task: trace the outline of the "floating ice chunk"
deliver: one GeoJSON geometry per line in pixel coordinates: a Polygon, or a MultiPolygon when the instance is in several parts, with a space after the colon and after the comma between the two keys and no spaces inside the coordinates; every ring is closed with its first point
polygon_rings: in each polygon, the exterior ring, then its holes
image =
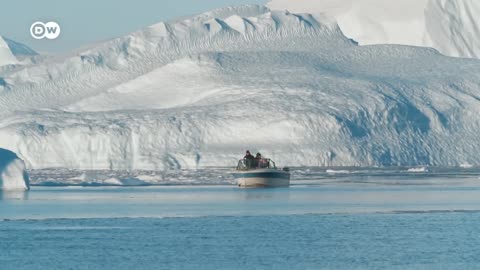
{"type": "Polygon", "coordinates": [[[0,148],[0,190],[29,190],[29,178],[25,167],[25,163],[14,153],[8,150],[0,148]]]}
{"type": "Polygon", "coordinates": [[[425,167],[417,167],[408,169],[408,172],[412,172],[416,173],[421,172],[429,172],[429,171],[428,167],[423,166],[425,167]]]}
{"type": "Polygon", "coordinates": [[[350,172],[351,171],[345,170],[337,170],[327,169],[326,172],[328,174],[349,174],[350,172]]]}
{"type": "Polygon", "coordinates": [[[466,169],[475,167],[471,164],[465,163],[466,164],[461,164],[460,167],[462,168],[466,168],[466,169]]]}

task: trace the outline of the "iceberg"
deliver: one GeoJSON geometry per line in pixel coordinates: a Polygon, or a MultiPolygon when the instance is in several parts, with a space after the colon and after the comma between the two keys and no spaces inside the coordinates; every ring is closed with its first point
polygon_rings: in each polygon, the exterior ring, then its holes
{"type": "Polygon", "coordinates": [[[67,168],[82,170],[143,170],[154,171],[234,166],[245,149],[266,153],[279,164],[290,166],[416,166],[421,165],[444,166],[458,166],[463,163],[480,164],[480,140],[478,135],[480,107],[480,60],[447,57],[430,48],[394,45],[378,45],[360,46],[345,34],[332,16],[273,10],[260,6],[243,6],[222,9],[169,22],[162,22],[118,38],[54,58],[41,58],[34,64],[11,70],[0,71],[0,78],[8,84],[8,91],[0,92],[0,146],[20,154],[30,169],[67,168]]]}
{"type": "Polygon", "coordinates": [[[26,170],[25,164],[15,153],[5,149],[0,149],[0,190],[9,191],[29,190],[29,178],[28,174],[26,170]]]}

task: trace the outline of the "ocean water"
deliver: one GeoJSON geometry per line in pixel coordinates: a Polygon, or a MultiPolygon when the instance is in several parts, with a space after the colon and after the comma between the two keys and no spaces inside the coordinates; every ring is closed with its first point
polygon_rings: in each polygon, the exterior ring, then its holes
{"type": "Polygon", "coordinates": [[[480,269],[480,182],[477,171],[470,170],[412,173],[356,173],[341,171],[320,172],[308,170],[297,170],[291,188],[271,189],[240,189],[228,184],[160,185],[138,187],[82,186],[53,187],[39,185],[24,193],[0,193],[0,269],[236,269],[480,269]]]}

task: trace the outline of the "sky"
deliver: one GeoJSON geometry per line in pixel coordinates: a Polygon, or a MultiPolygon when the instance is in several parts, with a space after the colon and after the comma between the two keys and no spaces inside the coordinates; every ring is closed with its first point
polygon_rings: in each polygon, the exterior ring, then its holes
{"type": "Polygon", "coordinates": [[[197,14],[220,7],[247,4],[265,4],[267,0],[74,0],[14,0],[2,4],[2,14],[0,18],[0,35],[22,43],[41,53],[59,53],[64,52],[120,36],[162,21],[167,21],[179,17],[197,14]],[[57,22],[61,28],[61,34],[57,39],[51,40],[45,38],[40,40],[34,39],[30,34],[30,28],[32,24],[39,21],[46,23],[52,21],[57,22]]]}

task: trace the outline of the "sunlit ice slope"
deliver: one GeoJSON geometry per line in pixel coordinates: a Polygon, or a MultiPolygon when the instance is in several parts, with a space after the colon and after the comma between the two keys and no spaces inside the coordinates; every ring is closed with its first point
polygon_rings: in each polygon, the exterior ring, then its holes
{"type": "Polygon", "coordinates": [[[0,147],[15,151],[32,168],[66,167],[79,169],[160,170],[167,168],[194,168],[210,166],[233,166],[247,148],[273,158],[280,164],[293,166],[390,165],[443,165],[480,164],[478,137],[480,102],[480,61],[446,57],[431,49],[392,45],[360,46],[344,36],[334,21],[320,15],[296,14],[253,6],[219,10],[178,21],[158,24],[127,36],[74,53],[5,74],[3,79],[11,86],[0,94],[0,147]]]}
{"type": "Polygon", "coordinates": [[[38,55],[34,50],[23,44],[12,40],[2,36],[0,36],[0,74],[2,73],[2,69],[5,69],[5,66],[20,64],[27,64],[31,62],[29,58],[38,55]]]}
{"type": "Polygon", "coordinates": [[[5,39],[1,36],[0,37],[0,67],[2,66],[15,64],[19,62],[18,61],[15,57],[7,43],[5,39]]]}
{"type": "Polygon", "coordinates": [[[357,41],[362,45],[373,44],[401,44],[428,47],[432,47],[449,56],[480,58],[480,21],[477,17],[480,13],[480,1],[474,0],[345,0],[273,0],[267,5],[273,9],[283,10],[287,9],[292,12],[298,12],[321,13],[335,18],[345,35],[357,41]]]}
{"type": "Polygon", "coordinates": [[[23,66],[34,63],[37,56],[39,54],[27,46],[7,38],[0,35],[0,92],[2,92],[10,87],[3,78],[5,73],[11,72],[23,66]]]}

